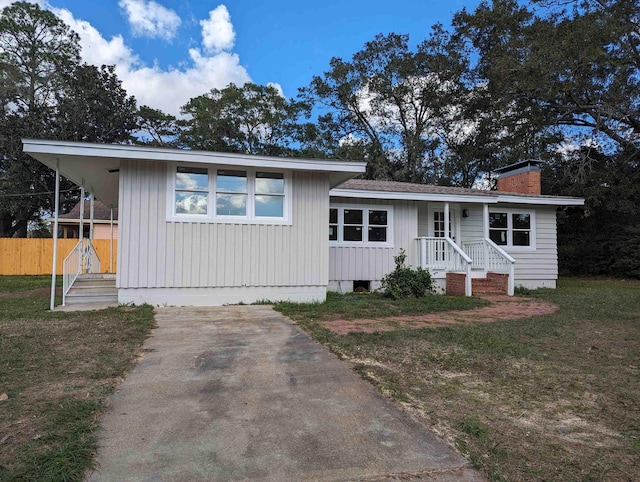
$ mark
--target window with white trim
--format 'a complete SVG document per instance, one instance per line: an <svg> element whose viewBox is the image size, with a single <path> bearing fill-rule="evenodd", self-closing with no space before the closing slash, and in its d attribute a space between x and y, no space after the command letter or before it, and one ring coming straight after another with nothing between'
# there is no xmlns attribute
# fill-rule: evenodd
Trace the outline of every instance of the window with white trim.
<svg viewBox="0 0 640 482"><path fill-rule="evenodd" d="M489 237L496 245L512 248L533 248L535 240L534 212L511 210L489 212Z"/></svg>
<svg viewBox="0 0 640 482"><path fill-rule="evenodd" d="M196 220L211 222L268 223L284 224L289 222L290 202L290 176L286 173L264 169L176 166L171 171L169 190L171 190L169 213L169 219L176 221L184 220L189 221Z"/></svg>
<svg viewBox="0 0 640 482"><path fill-rule="evenodd" d="M392 245L391 230L392 206L373 206L345 205L343 206L331 206L329 212L329 240L331 245L358 245L381 246L387 247Z"/></svg>

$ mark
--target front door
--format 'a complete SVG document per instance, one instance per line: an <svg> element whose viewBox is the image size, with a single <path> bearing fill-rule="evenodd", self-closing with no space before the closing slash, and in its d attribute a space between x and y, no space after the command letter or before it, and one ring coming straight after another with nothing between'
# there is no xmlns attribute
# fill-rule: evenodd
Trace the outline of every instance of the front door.
<svg viewBox="0 0 640 482"><path fill-rule="evenodd" d="M431 231L430 235L434 237L445 237L445 218L444 211L434 210L431 215ZM450 236L454 242L457 242L457 215L456 210L450 209L449 218L449 230Z"/></svg>
<svg viewBox="0 0 640 482"><path fill-rule="evenodd" d="M443 238L445 237L445 220L444 209L440 207L435 207L429 210L429 227L428 231L430 237ZM457 210L450 208L449 213L449 234L451 239L455 242L457 242L457 233L458 229L457 224ZM436 261L440 262L445 261L447 249L446 248L446 242L444 240L436 242L434 256Z"/></svg>

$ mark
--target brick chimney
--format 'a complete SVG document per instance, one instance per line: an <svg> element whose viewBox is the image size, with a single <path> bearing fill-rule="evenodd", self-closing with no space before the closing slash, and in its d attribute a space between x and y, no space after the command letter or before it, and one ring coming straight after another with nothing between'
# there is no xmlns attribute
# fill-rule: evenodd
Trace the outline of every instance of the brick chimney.
<svg viewBox="0 0 640 482"><path fill-rule="evenodd" d="M541 195L541 169L540 167L541 161L531 160L526 160L494 170L497 174L497 191L510 192L522 194Z"/></svg>

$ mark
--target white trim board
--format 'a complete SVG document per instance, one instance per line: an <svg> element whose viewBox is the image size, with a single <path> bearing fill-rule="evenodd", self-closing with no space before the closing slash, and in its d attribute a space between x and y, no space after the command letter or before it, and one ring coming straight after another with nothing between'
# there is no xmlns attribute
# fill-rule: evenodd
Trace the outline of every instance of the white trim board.
<svg viewBox="0 0 640 482"><path fill-rule="evenodd" d="M334 188L330 190L330 196L337 197L368 199L402 200L431 201L462 203L491 204L504 203L543 205L568 206L580 206L584 205L584 199L580 198L545 196L527 196L513 195L487 191L487 194L481 193L459 194L431 193L388 191L381 191Z"/></svg>
<svg viewBox="0 0 640 482"><path fill-rule="evenodd" d="M331 179L333 187L366 170L366 162L275 157L244 154L140 146L33 139L22 139L25 152L51 167L50 163L56 158L61 158L66 156L83 158L87 160L94 158L115 160L108 168L117 169L121 159L128 159L145 161L180 162L187 162L203 164L216 164L262 168L327 172L334 174Z"/></svg>
<svg viewBox="0 0 640 482"><path fill-rule="evenodd" d="M153 306L218 306L243 303L248 304L267 301L272 302L280 301L301 302L307 303L314 302L323 302L326 298L327 285L320 286L257 286L235 287L183 288L118 288L118 302L125 304L129 303L137 305L148 303Z"/></svg>

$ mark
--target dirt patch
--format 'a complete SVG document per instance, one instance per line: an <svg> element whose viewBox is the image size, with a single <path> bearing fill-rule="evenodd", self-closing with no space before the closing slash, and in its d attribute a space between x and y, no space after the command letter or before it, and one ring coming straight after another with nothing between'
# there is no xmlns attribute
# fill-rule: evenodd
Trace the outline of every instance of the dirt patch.
<svg viewBox="0 0 640 482"><path fill-rule="evenodd" d="M390 331L398 329L418 329L430 327L438 327L461 324L466 325L476 323L487 323L505 320L513 320L551 314L556 312L558 307L551 303L523 297L493 296L482 297L491 303L487 306L470 310L454 311L413 316L399 316L380 319L332 320L321 322L321 325L335 333L341 335L355 332L368 333L383 331Z"/></svg>
<svg viewBox="0 0 640 482"><path fill-rule="evenodd" d="M28 290L16 292L4 293L0 293L0 299L17 298L27 297L34 296L41 296L45 295L50 294L52 288L37 288L39 289ZM56 288L56 294L59 295L63 292L61 288Z"/></svg>

